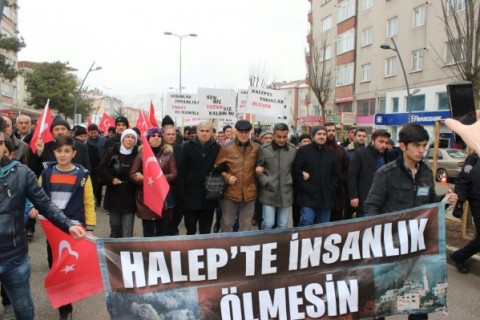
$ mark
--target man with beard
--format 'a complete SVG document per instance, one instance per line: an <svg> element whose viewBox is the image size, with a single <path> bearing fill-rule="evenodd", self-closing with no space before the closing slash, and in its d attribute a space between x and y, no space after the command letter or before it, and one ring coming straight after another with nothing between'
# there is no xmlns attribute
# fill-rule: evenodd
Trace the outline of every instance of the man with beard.
<svg viewBox="0 0 480 320"><path fill-rule="evenodd" d="M296 203L300 206L301 220L299 226L306 226L321 223L325 223L330 221L331 209L334 205L334 197L338 181L338 171L335 152L331 148L326 147L327 133L327 129L323 126L314 126L312 129L312 143L300 147L297 152L292 171L295 188Z"/></svg>
<svg viewBox="0 0 480 320"><path fill-rule="evenodd" d="M327 131L327 137L326 146L332 148L335 152L336 155L337 167L339 171L339 180L337 184L337 188L335 198L335 205L332 210L331 221L338 221L343 219L343 212L345 207L345 203L347 196L347 192L346 190L348 165L344 147L337 144L336 137L336 125L331 122L325 124Z"/></svg>
<svg viewBox="0 0 480 320"><path fill-rule="evenodd" d="M354 151L348 170L348 189L351 206L356 210L356 217L365 217L364 204L373 181L373 177L377 169L388 163L388 158L386 150L387 144L390 138L390 134L387 130L379 129L372 134L372 139L371 144L364 148L360 148Z"/></svg>
<svg viewBox="0 0 480 320"><path fill-rule="evenodd" d="M349 162L352 158L352 155L355 151L356 149L365 147L365 145L367 137L367 133L365 129L360 128L355 130L355 133L354 140L345 147L345 153Z"/></svg>
<svg viewBox="0 0 480 320"><path fill-rule="evenodd" d="M107 150L115 145L115 143L120 144L120 139L123 132L124 131L129 128L129 122L127 118L123 116L118 116L115 120L115 134L111 137L107 139L104 145L104 150Z"/></svg>

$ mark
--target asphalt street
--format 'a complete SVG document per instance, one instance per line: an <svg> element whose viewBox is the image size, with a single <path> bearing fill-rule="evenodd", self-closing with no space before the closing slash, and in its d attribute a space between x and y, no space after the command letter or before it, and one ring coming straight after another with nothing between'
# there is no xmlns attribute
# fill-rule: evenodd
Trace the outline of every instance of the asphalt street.
<svg viewBox="0 0 480 320"><path fill-rule="evenodd" d="M480 290L480 277L470 274L465 275L457 272L455 268L450 265L448 267L448 279L449 283L448 294L449 313L445 316L438 313L430 315L429 319L444 319L467 320L479 319L480 309L478 301ZM41 227L37 224L37 230L29 248L32 268L31 287L33 297L35 305L36 319L46 320L54 319L58 319L58 315L57 311L52 309L44 288L43 282L48 269L45 238ZM73 313L74 319L79 319L83 320L92 319L110 319L106 305L104 292L102 292L73 304L74 309ZM94 233L97 237L108 237L109 233L108 216L103 209L97 207L97 227ZM134 236L141 236L141 222L137 219L135 223ZM406 316L388 317L388 319L406 319ZM185 233L184 227L181 232Z"/></svg>

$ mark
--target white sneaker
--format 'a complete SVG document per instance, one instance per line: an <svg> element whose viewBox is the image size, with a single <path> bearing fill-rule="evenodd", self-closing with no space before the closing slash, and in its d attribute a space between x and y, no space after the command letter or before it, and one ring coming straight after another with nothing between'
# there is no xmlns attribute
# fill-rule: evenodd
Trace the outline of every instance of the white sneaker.
<svg viewBox="0 0 480 320"><path fill-rule="evenodd" d="M4 307L3 318L1 319L6 320L14 320L15 318L13 307L12 305L5 305Z"/></svg>

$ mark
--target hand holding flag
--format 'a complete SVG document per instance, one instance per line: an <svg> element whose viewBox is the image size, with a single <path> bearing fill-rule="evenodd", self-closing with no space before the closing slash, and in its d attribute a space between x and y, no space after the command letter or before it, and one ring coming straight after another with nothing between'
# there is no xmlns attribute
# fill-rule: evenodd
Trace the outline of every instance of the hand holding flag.
<svg viewBox="0 0 480 320"><path fill-rule="evenodd" d="M39 120L36 127L30 142L30 147L33 153L37 153L37 148L38 149L43 147L44 143L51 141L53 141L53 137L50 131L50 126L53 120L49 107L49 99L48 99L44 109ZM38 151L43 152L43 149Z"/></svg>

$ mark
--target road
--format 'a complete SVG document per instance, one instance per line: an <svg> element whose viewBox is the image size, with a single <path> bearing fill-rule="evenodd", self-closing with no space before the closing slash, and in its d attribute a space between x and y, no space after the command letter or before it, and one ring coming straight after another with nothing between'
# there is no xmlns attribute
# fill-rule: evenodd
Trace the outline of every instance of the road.
<svg viewBox="0 0 480 320"><path fill-rule="evenodd" d="M480 277L470 274L464 275L457 272L455 268L449 265L448 268L448 278L449 282L448 295L448 301L449 311L446 317L438 313L430 315L429 319L438 319L473 320L479 318L478 296L480 291ZM37 223L37 231L29 249L31 258L32 270L32 276L31 281L32 293L35 305L36 319L44 320L51 319L58 319L58 315L57 311L52 309L49 301L44 289L43 282L44 278L48 271L45 237L41 228ZM74 319L80 320L93 319L97 320L110 319L106 306L104 293L100 293L73 304L74 308ZM94 234L98 237L108 237L109 233L108 216L103 209L97 208L97 227ZM135 222L134 236L141 236L141 224L138 218ZM388 317L388 319L406 319L406 316Z"/></svg>

